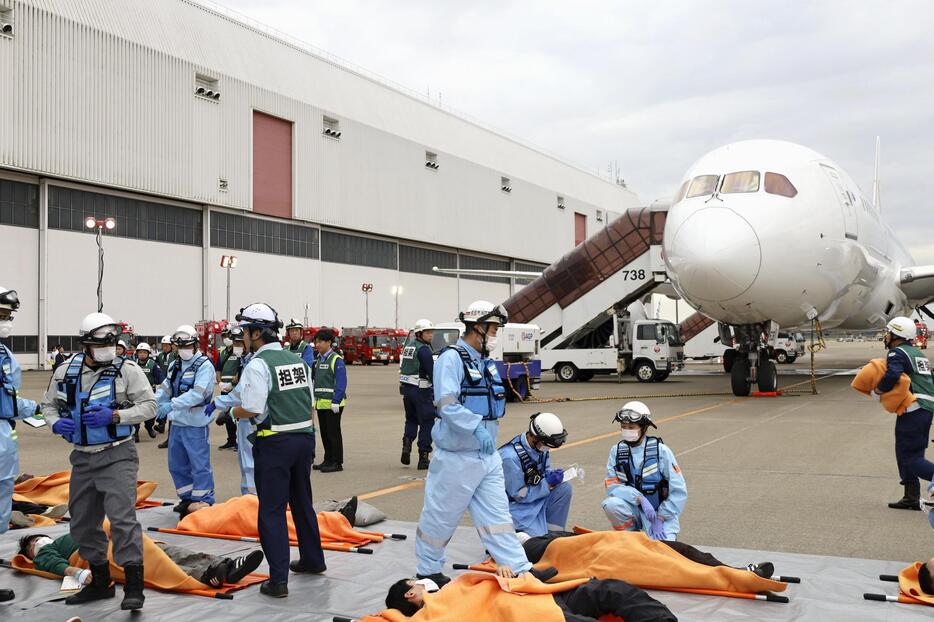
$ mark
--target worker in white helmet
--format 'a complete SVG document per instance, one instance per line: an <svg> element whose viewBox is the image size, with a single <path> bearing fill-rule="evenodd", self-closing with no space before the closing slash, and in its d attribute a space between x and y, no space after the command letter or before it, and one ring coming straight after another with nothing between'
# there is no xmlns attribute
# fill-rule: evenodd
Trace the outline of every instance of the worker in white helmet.
<svg viewBox="0 0 934 622"><path fill-rule="evenodd" d="M128 348L125 340L121 339L117 341L116 352L117 357L126 357Z"/></svg>
<svg viewBox="0 0 934 622"><path fill-rule="evenodd" d="M903 499L888 504L889 508L897 509L920 510L920 478L930 482L934 476L934 463L924 458L930 433L934 408L934 381L931 364L925 355L912 344L918 332L915 325L908 317L895 317L887 324L883 340L888 352L886 359L886 372L873 392L875 397L894 389L902 374L906 374L911 380L910 390L916 401L909 406L904 413L896 418L895 429L895 451L899 474L904 491Z"/></svg>
<svg viewBox="0 0 934 622"><path fill-rule="evenodd" d="M168 465L180 502L173 508L182 516L214 504L214 477L210 459L209 426L213 419L204 415L204 406L211 402L216 382L214 367L209 357L199 352L198 334L192 325L183 325L178 327L172 336L173 343L177 346L178 357L170 366L167 377L155 393L160 418L166 418L171 424L168 442Z"/></svg>
<svg viewBox="0 0 934 622"><path fill-rule="evenodd" d="M680 520L687 498L686 484L673 452L658 438L646 434L649 427L657 428L647 405L640 401L632 401L625 404L616 414L613 421L619 424L622 440L610 448L607 464L606 493L602 506L614 530L625 531L643 531L656 540L674 540L680 530Z"/></svg>
<svg viewBox="0 0 934 622"><path fill-rule="evenodd" d="M405 414L405 422L401 460L402 465L410 465L412 445L416 440L419 454L417 470L426 470L429 466L429 458L432 448L431 433L436 413L433 401L433 386L432 382L434 361L432 347L433 325L429 319L420 319L415 324L412 331L414 340L405 346L400 357L400 391L402 395Z"/></svg>
<svg viewBox="0 0 934 622"><path fill-rule="evenodd" d="M81 557L91 565L92 581L80 591L68 597L65 604L78 604L114 597L108 561L108 546L112 543L114 561L124 569L126 579L122 609L133 610L143 607L143 564L141 528L135 510L139 461L132 435L133 425L152 419L156 406L150 383L135 361L117 356L116 347L121 328L109 315L98 312L89 314L82 322L79 337L84 349L59 366L54 373L42 405L43 414L53 433L60 435L73 444L69 497L70 531L79 548ZM110 539L103 530L105 515L110 524Z"/></svg>
<svg viewBox="0 0 934 622"><path fill-rule="evenodd" d="M516 531L524 533L531 537L542 536L551 531L564 531L572 498L571 483L564 481L563 469L552 469L550 451L563 445L567 438L567 433L561 421L554 413L533 413L527 432L515 437L498 450L503 462L506 492L510 502L509 508Z"/></svg>
<svg viewBox="0 0 934 622"><path fill-rule="evenodd" d="M17 433L13 427L13 421L35 415L37 405L34 401L18 397L17 393L21 385L22 375L21 369L10 349L0 342L0 534L5 533L9 528L15 479L19 470ZM16 291L0 286L0 338L8 338L12 332L13 314L19 309L20 303ZM0 602L12 600L15 594L12 590L0 589Z"/></svg>

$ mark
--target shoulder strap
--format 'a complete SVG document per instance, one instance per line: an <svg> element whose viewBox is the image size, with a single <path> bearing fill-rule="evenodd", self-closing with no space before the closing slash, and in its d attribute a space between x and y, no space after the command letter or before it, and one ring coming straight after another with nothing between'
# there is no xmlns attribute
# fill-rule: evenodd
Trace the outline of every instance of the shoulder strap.
<svg viewBox="0 0 934 622"><path fill-rule="evenodd" d="M480 384L481 381L478 378L475 382L469 371L473 365L473 361L469 353L466 349L461 346L454 344L445 347L441 353L450 349L456 351L461 359L464 369L466 382L471 385L475 386Z"/></svg>
<svg viewBox="0 0 934 622"><path fill-rule="evenodd" d="M617 445L616 466L616 470L625 474L627 481L626 483L630 485L634 484L631 469L631 452L630 448L624 441L620 441Z"/></svg>

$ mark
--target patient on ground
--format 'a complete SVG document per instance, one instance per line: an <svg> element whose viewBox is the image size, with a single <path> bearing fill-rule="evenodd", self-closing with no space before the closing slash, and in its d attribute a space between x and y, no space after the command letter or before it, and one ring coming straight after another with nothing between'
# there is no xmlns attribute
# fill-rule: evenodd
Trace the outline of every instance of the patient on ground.
<svg viewBox="0 0 934 622"><path fill-rule="evenodd" d="M920 589L926 594L930 595L934 595L934 558L931 558L919 568L918 575L918 581Z"/></svg>

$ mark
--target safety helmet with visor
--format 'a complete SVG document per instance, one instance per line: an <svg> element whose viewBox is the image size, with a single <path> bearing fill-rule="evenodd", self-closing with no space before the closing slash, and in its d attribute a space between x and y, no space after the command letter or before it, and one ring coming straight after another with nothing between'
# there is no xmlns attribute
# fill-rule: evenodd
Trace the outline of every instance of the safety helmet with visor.
<svg viewBox="0 0 934 622"><path fill-rule="evenodd" d="M9 337L12 331L12 317L14 312L18 310L20 303L16 291L0 286L0 338L5 338Z"/></svg>
<svg viewBox="0 0 934 622"><path fill-rule="evenodd" d="M619 423L635 423L640 425L644 428L651 426L657 428L657 426L651 419L651 414L647 405L640 401L630 401L617 411L614 417L613 421Z"/></svg>
<svg viewBox="0 0 934 622"><path fill-rule="evenodd" d="M83 319L79 331L79 340L81 344L96 345L116 345L119 337L122 332L122 327L113 320L109 315L99 312L95 312L88 315Z"/></svg>
<svg viewBox="0 0 934 622"><path fill-rule="evenodd" d="M549 448L555 449L561 446L565 443L568 434L561 421L555 414L546 412L542 412L531 415L529 428L528 432L536 439Z"/></svg>
<svg viewBox="0 0 934 622"><path fill-rule="evenodd" d="M197 343L198 339L198 334L194 327L190 325L181 325L173 332L171 342L180 347Z"/></svg>
<svg viewBox="0 0 934 622"><path fill-rule="evenodd" d="M508 313L503 305L495 305L489 301L481 300L477 300L469 305L467 309L459 314L459 319L466 324L475 323L493 323L501 325L508 323Z"/></svg>
<svg viewBox="0 0 934 622"><path fill-rule="evenodd" d="M141 342L136 346L136 350L137 352L141 351L150 352L152 351L150 345L146 342Z"/></svg>

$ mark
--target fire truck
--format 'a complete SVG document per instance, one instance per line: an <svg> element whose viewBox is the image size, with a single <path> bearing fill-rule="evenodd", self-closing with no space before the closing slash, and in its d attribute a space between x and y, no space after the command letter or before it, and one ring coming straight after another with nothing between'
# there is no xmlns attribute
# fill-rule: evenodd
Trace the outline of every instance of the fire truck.
<svg viewBox="0 0 934 622"><path fill-rule="evenodd" d="M117 324L121 329L120 340L124 341L127 347L126 355L132 357L135 353L136 340L134 328L131 324L124 322L117 322Z"/></svg>
<svg viewBox="0 0 934 622"><path fill-rule="evenodd" d="M343 332L343 337L341 341L345 363L349 364L360 363L367 365L378 363L385 365L399 360L401 348L397 348L396 343L404 341L404 336L407 332L389 328L355 327L344 327ZM401 331L403 336L398 336Z"/></svg>
<svg viewBox="0 0 934 622"><path fill-rule="evenodd" d="M928 329L927 324L916 319L915 321L917 335L914 341L914 346L920 349L926 349L928 338Z"/></svg>
<svg viewBox="0 0 934 622"><path fill-rule="evenodd" d="M222 334L226 329L228 325L227 320L203 320L196 323L195 328L199 336L199 347L200 351L208 356L216 365L221 351L224 347Z"/></svg>
<svg viewBox="0 0 934 622"><path fill-rule="evenodd" d="M407 329L395 329L393 331L392 346L395 357L395 361L401 361L402 352L404 348L408 336L409 330Z"/></svg>

